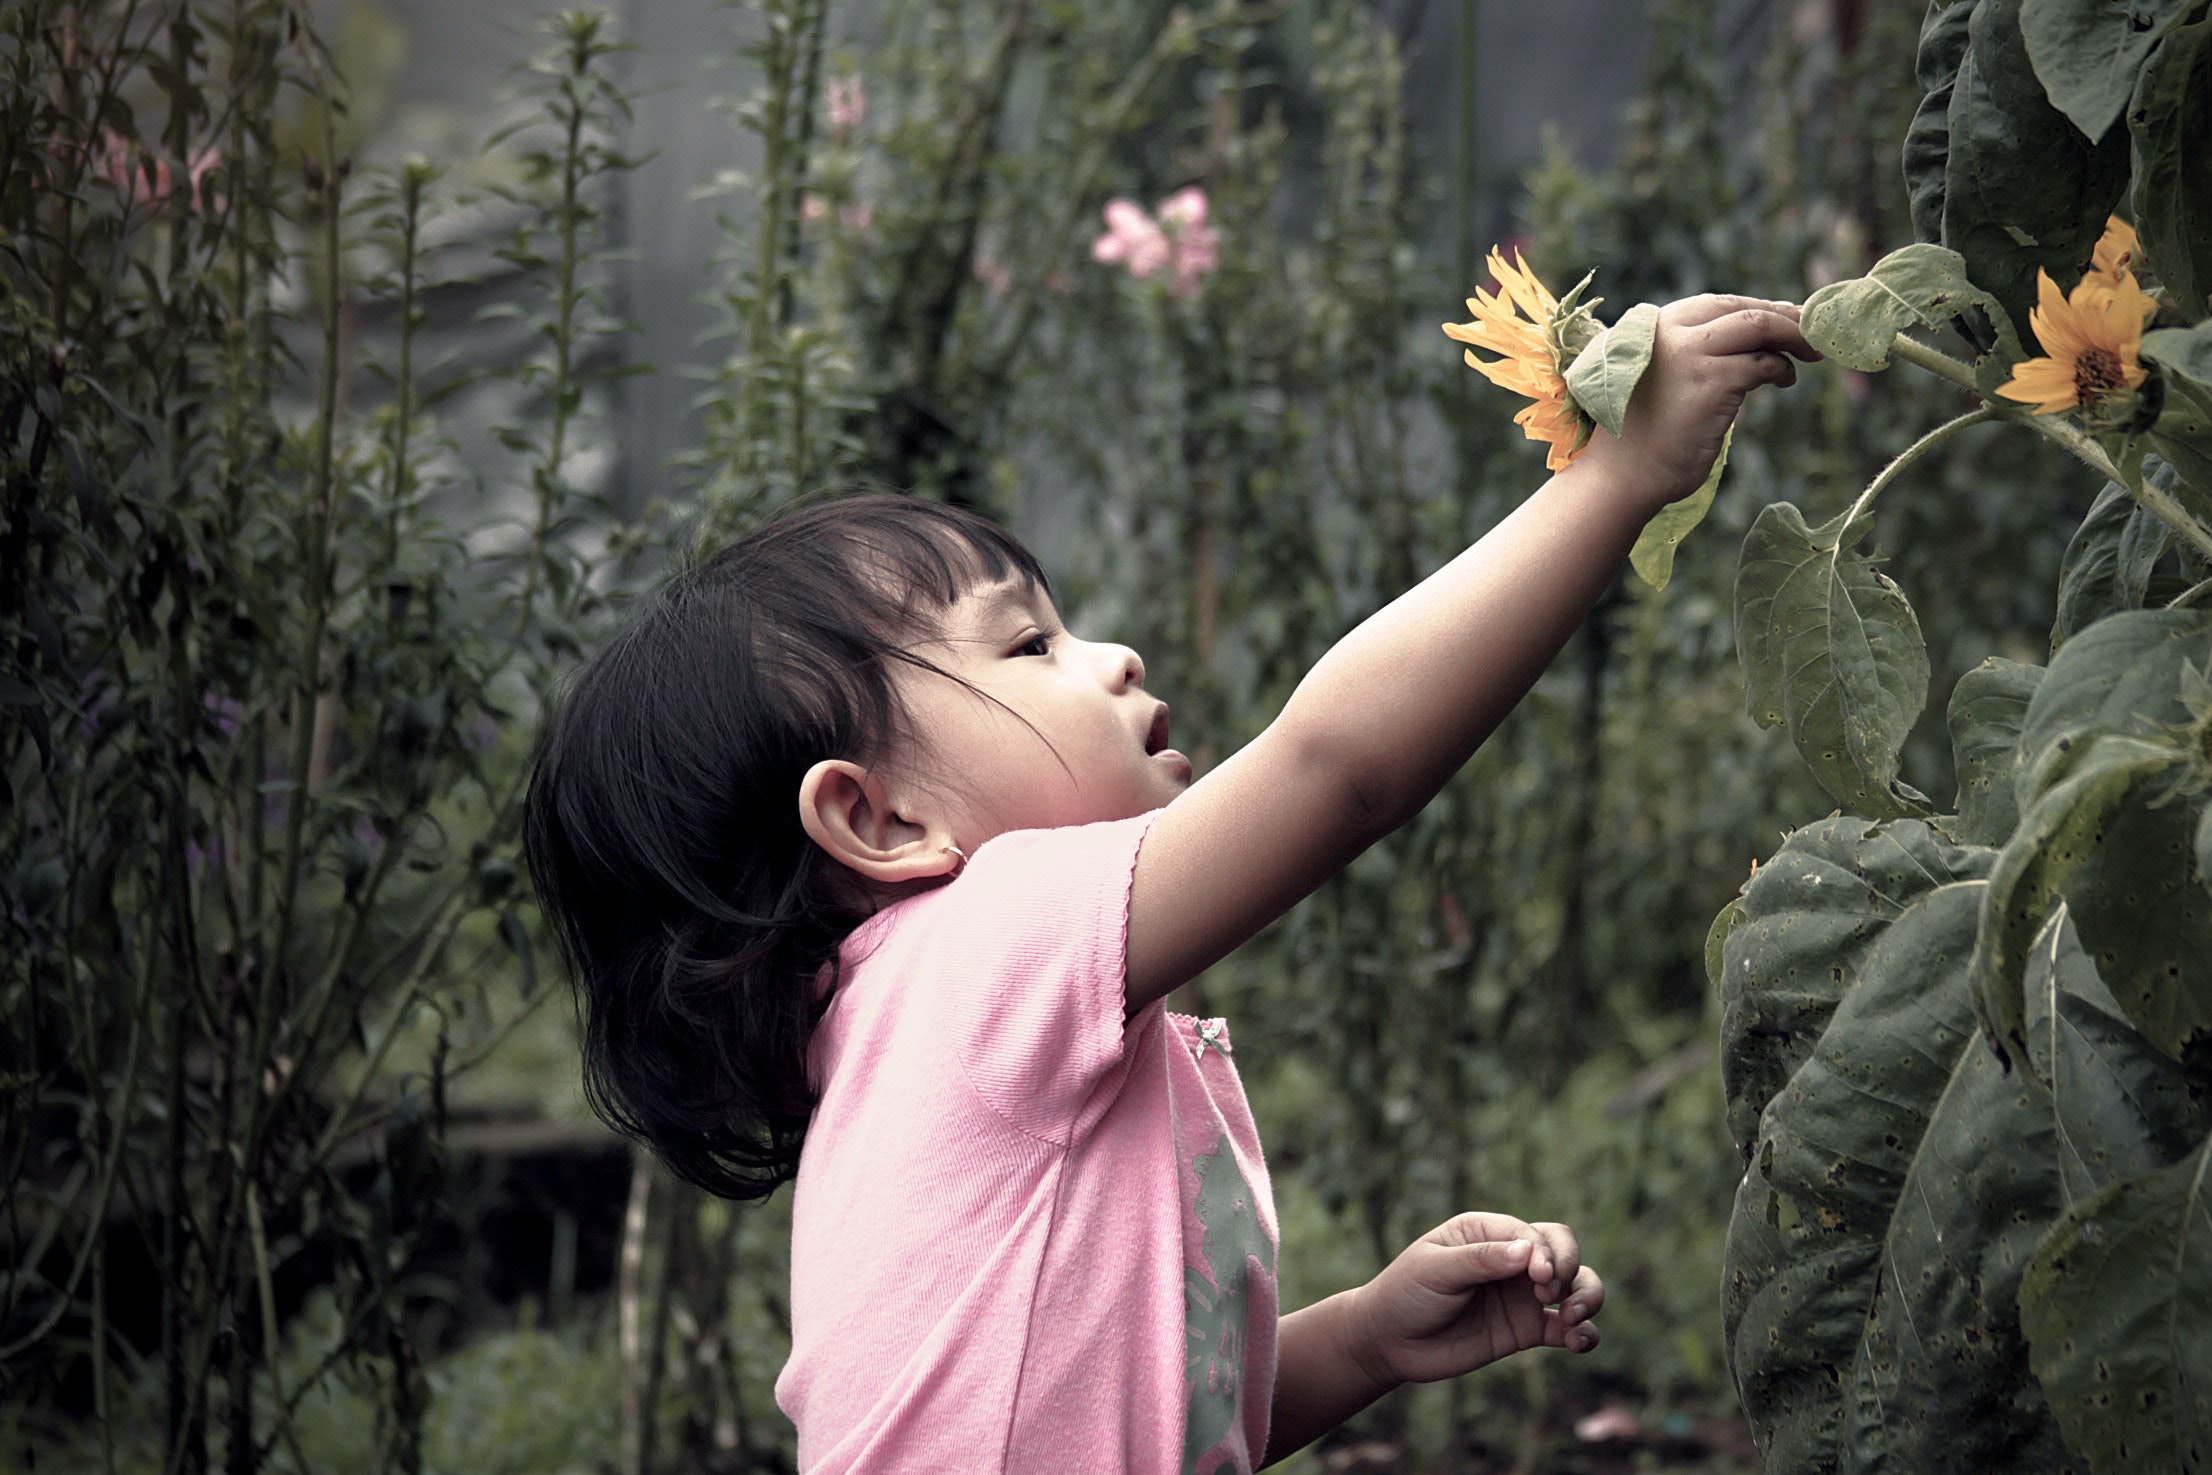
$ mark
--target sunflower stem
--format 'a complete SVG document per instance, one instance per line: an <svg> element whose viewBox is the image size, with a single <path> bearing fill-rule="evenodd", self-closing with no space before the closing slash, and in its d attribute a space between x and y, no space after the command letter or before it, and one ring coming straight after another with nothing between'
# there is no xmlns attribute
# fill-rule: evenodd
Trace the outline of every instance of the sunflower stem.
<svg viewBox="0 0 2212 1475"><path fill-rule="evenodd" d="M1996 404L1983 397L1991 418L2021 423L2049 439L2105 478L2127 489L2138 502L2173 529L2201 555L2212 560L2212 532L2167 492L2118 466L2097 439L2058 416L2031 414L2024 407ZM1980 396L1981 391L1970 365L1899 332L1890 343L1891 357L1914 364Z"/></svg>
<svg viewBox="0 0 2212 1475"><path fill-rule="evenodd" d="M2185 608L2195 603L2207 594L2212 594L2212 577L2199 582L2172 599L2165 607L2169 609L2178 609Z"/></svg>
<svg viewBox="0 0 2212 1475"><path fill-rule="evenodd" d="M1998 418L2001 412L1986 405L1961 415L1927 432L1892 460L1868 485L1851 507L1843 525L1847 529L1885 489L1908 467L1928 452L1966 428Z"/></svg>
<svg viewBox="0 0 2212 1475"><path fill-rule="evenodd" d="M1908 362L1979 395L1972 367L1955 358L1902 333L1894 335L1889 351L1891 357Z"/></svg>

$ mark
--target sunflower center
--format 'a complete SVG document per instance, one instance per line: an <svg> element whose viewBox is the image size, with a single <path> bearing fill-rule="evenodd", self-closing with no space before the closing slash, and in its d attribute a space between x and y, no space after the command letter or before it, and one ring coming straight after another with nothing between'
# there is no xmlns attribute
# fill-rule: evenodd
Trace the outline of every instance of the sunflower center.
<svg viewBox="0 0 2212 1475"><path fill-rule="evenodd" d="M2081 352L2076 358L2074 379L2078 401L2086 406L2123 388L2125 383L2123 369L2118 354L2106 348L2091 348Z"/></svg>

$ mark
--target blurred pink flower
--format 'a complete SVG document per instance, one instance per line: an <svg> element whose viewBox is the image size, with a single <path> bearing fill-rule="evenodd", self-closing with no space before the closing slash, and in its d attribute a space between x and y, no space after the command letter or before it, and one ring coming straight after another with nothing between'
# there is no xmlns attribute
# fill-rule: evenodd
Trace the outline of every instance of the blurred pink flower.
<svg viewBox="0 0 2212 1475"><path fill-rule="evenodd" d="M829 211L829 206L825 197L818 193L809 191L801 195L800 212L802 220L809 223L819 222L826 217Z"/></svg>
<svg viewBox="0 0 2212 1475"><path fill-rule="evenodd" d="M167 160L152 160L150 175L137 144L118 133L109 130L93 163L93 175L120 191L131 209L145 204L158 211L166 206L173 189L173 173ZM208 148L190 156L187 164L188 186L184 203L188 210L198 202L204 180L223 160L220 148Z"/></svg>
<svg viewBox="0 0 2212 1475"><path fill-rule="evenodd" d="M832 78L826 90L826 109L831 129L841 138L848 137L860 128L865 118L865 96L863 82L857 74Z"/></svg>
<svg viewBox="0 0 2212 1475"><path fill-rule="evenodd" d="M843 222L847 228L857 233L866 233L872 225L873 216L872 207L864 203L848 206L842 213Z"/></svg>
<svg viewBox="0 0 2212 1475"><path fill-rule="evenodd" d="M1217 267L1219 259L1219 236L1208 222L1208 200L1203 189L1193 186L1180 190L1160 204L1156 221L1134 202L1118 197L1103 209L1108 231L1093 242L1091 255L1102 264L1124 264L1133 276L1144 280L1164 270L1171 274L1168 289L1172 295L1187 296L1196 291L1201 277Z"/></svg>
<svg viewBox="0 0 2212 1475"><path fill-rule="evenodd" d="M1141 279L1150 277L1168 263L1173 250L1164 232L1139 205L1126 199L1116 198L1103 207L1107 232L1092 243L1092 256L1103 264L1125 264L1133 276Z"/></svg>
<svg viewBox="0 0 2212 1475"><path fill-rule="evenodd" d="M1208 222L1208 199L1202 188L1189 186L1175 193L1159 207L1159 220L1173 240L1175 279L1170 291L1186 296L1196 291L1199 276L1216 269L1219 258L1219 237Z"/></svg>
<svg viewBox="0 0 2212 1475"><path fill-rule="evenodd" d="M973 264L972 271L975 278L994 293L1003 295L1012 289L1014 279L1011 269L998 261L987 252L979 252Z"/></svg>

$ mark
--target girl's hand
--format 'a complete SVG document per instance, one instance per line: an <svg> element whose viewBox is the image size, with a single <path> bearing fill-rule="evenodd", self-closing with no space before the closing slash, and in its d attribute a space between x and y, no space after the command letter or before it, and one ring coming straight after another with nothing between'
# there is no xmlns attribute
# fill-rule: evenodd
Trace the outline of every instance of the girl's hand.
<svg viewBox="0 0 2212 1475"><path fill-rule="evenodd" d="M1649 513L1696 490L1704 480L1747 393L1762 383L1788 387L1797 379L1792 357L1809 362L1820 358L1802 336L1796 304L1730 295L1704 295L1672 302L1660 311L1652 358L1631 399L1620 439L1597 427L1575 470L1591 462L1607 479L1649 500Z"/></svg>
<svg viewBox="0 0 2212 1475"><path fill-rule="evenodd" d="M1430 1382L1463 1374L1522 1350L1546 1346L1586 1352L1598 1345L1599 1331L1590 1321L1603 1306L1604 1290L1597 1273L1582 1264L1574 1232L1559 1223L1530 1224L1506 1215L1473 1212L1458 1215L1412 1244L1357 1293L1360 1355L1370 1376L1393 1383Z"/></svg>

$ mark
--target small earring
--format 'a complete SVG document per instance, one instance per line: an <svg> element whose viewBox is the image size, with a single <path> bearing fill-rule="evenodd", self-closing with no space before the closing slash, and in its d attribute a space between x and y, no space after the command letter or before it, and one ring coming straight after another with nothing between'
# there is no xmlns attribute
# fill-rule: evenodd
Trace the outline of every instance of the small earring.
<svg viewBox="0 0 2212 1475"><path fill-rule="evenodd" d="M957 857L957 864L949 874L956 877L964 870L968 860L966 852L956 845L947 844L940 847L941 851L950 853Z"/></svg>

